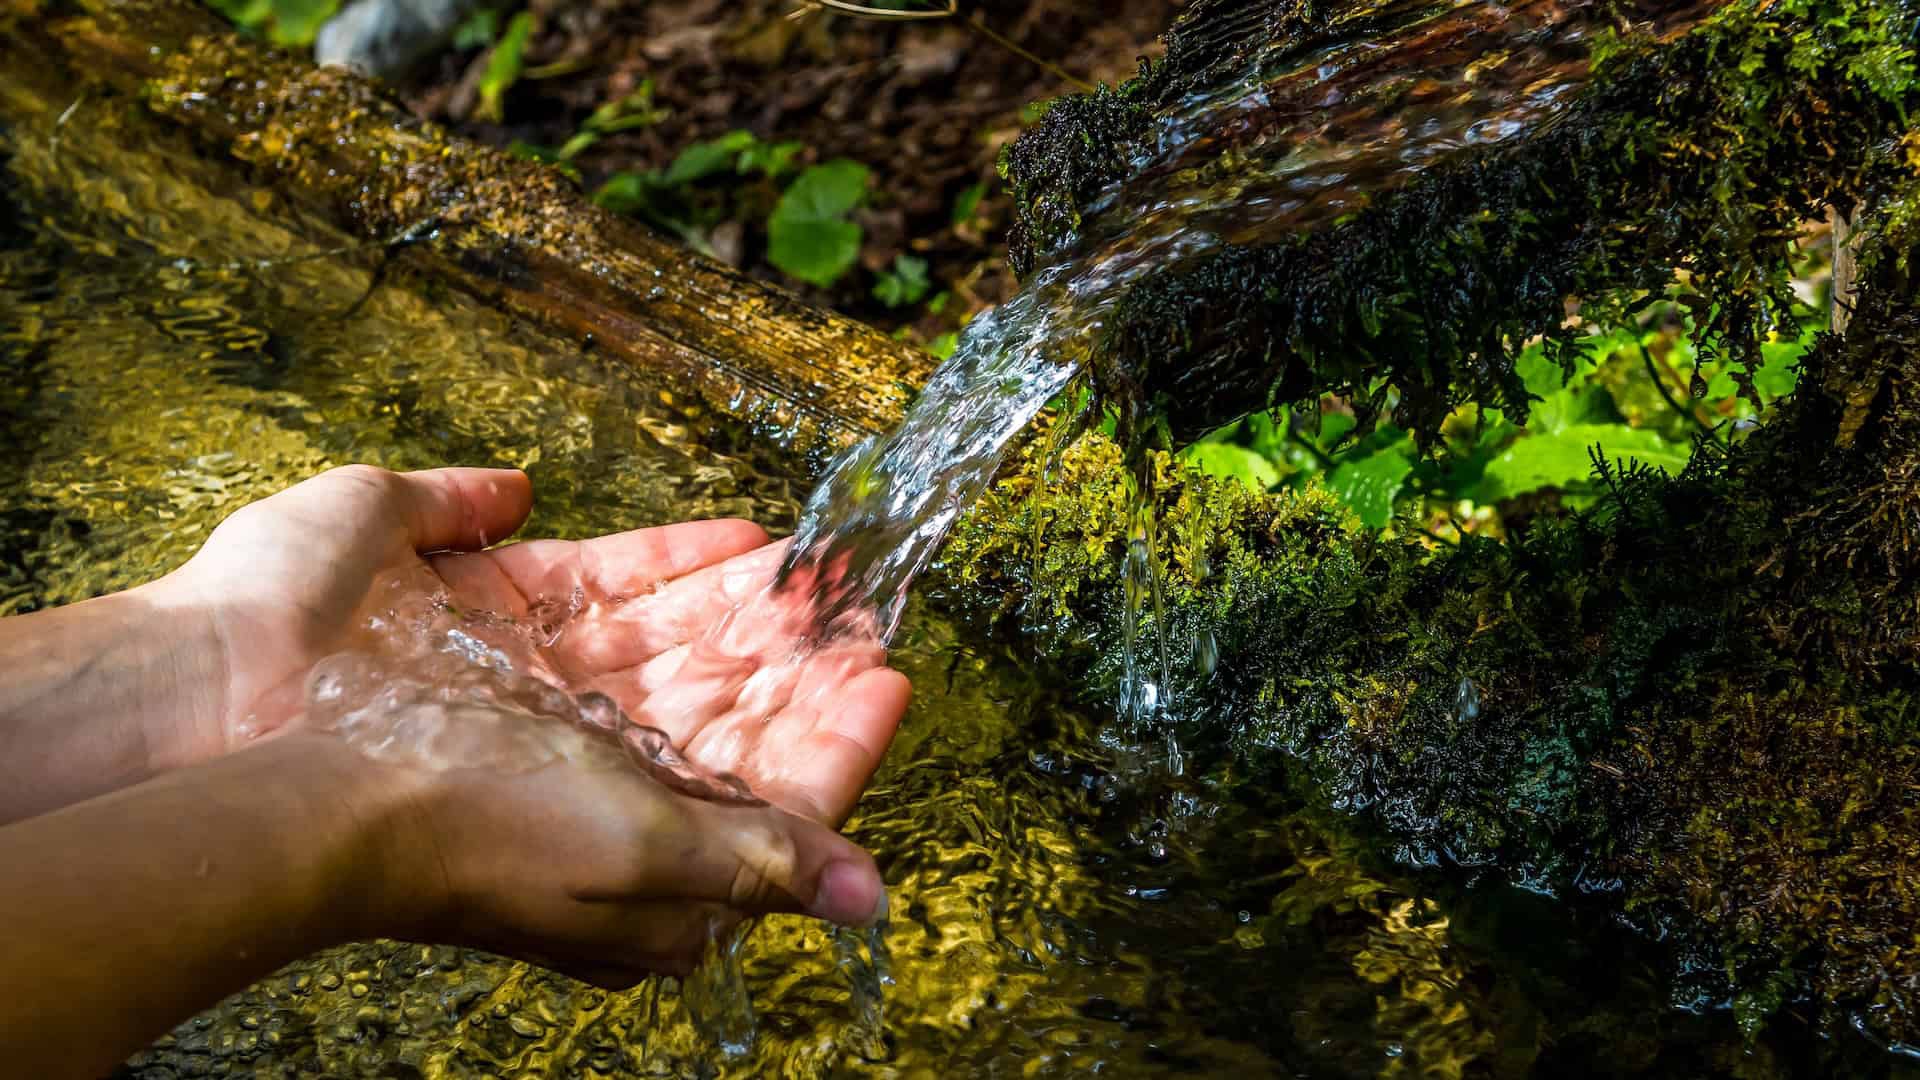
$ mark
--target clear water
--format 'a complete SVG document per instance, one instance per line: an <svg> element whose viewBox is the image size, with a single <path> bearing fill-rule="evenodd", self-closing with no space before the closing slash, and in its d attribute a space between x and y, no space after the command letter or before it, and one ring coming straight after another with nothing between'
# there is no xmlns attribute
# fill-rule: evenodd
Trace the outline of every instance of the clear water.
<svg viewBox="0 0 1920 1080"><path fill-rule="evenodd" d="M849 830L878 856L893 895L892 966L881 1031L864 1026L842 947L817 923L769 918L716 971L717 985L652 985L613 995L526 965L459 949L386 941L338 947L292 965L187 1022L123 1067L140 1080L202 1076L465 1077L1233 1075L1335 1077L1630 1075L1756 1077L1890 1074L1895 1066L1867 1047L1780 1032L1748 1049L1725 1015L1674 1010L1664 984L1634 945L1566 906L1514 889L1407 875L1290 797L1283 774L1248 775L1216 756L1170 776L1161 749L1077 704L1018 648L969 639L910 590L899 605L894 660L916 683L917 703ZM81 108L54 155L44 127L21 121L0 136L9 159L0 189L0 612L19 613L132 585L179 565L225 513L328 466L358 459L400 468L487 463L526 466L538 493L527 535L578 537L702 515L739 515L790 528L807 480L722 427L694 425L662 404L658 388L401 272L369 297L365 258L258 262L337 246L340 238L292 229L275 201L110 114ZM688 996L750 994L757 1023L751 1051L729 1058L689 1020Z"/></svg>

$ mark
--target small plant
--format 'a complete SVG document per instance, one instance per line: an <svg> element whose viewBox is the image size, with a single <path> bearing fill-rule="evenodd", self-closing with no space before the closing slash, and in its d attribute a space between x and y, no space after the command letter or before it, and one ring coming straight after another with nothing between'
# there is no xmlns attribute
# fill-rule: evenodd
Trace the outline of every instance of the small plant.
<svg viewBox="0 0 1920 1080"><path fill-rule="evenodd" d="M534 15L523 11L513 17L493 47L479 86L479 102L474 113L477 119L498 124L504 119L504 95L519 78L523 70L524 51L534 29Z"/></svg>
<svg viewBox="0 0 1920 1080"><path fill-rule="evenodd" d="M706 190L705 183L716 177L739 179L758 176L775 185L791 174L802 147L798 142L763 143L747 130L737 130L688 146L664 170L624 171L613 174L594 192L593 201L607 209L638 217L679 236L702 253L714 254L705 236L712 227L737 213L731 192ZM568 166L555 151L549 159Z"/></svg>
<svg viewBox="0 0 1920 1080"><path fill-rule="evenodd" d="M1318 410L1256 414L1214 433L1184 452L1202 470L1264 490L1318 483L1343 501L1368 528L1386 528L1402 510L1425 522L1485 521L1501 508L1548 492L1559 505L1578 508L1599 498L1592 456L1677 474L1689 461L1696 436L1726 442L1758 420L1760 410L1741 395L1727 364L1703 362L1693 350L1688 310L1679 302L1663 301L1650 307L1645 328L1596 333L1585 339L1572 373L1564 373L1539 344L1521 354L1516 366L1534 402L1526 427L1515 425L1497 410L1464 406L1446 422L1440 453L1423 460L1409 433L1386 423L1363 435L1342 403L1329 397ZM1792 391L1797 375L1795 364L1817 328L1809 311L1801 337L1768 343L1754 382L1764 407Z"/></svg>
<svg viewBox="0 0 1920 1080"><path fill-rule="evenodd" d="M896 257L891 269L882 271L873 290L873 296L889 308L897 308L917 303L927 295L931 285L926 260L902 254Z"/></svg>
<svg viewBox="0 0 1920 1080"><path fill-rule="evenodd" d="M792 277L823 287L832 285L855 264L863 237L862 228L847 217L865 198L870 173L865 167L844 158L808 168L788 187L768 221L769 261Z"/></svg>

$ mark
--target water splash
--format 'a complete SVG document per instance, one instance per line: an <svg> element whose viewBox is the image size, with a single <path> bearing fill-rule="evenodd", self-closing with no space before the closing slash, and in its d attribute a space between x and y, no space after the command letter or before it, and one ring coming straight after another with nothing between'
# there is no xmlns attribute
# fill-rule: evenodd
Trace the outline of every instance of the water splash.
<svg viewBox="0 0 1920 1080"><path fill-rule="evenodd" d="M670 789L695 798L739 805L764 805L738 776L702 769L680 754L665 731L635 721L611 698L569 673L552 648L585 604L580 591L536 605L520 620L484 610L462 610L430 571L421 566L382 575L374 584L358 630L349 645L317 663L306 676L303 725L334 732L368 757L442 769L468 768L525 773L558 762L596 769L634 767Z"/></svg>
<svg viewBox="0 0 1920 1080"><path fill-rule="evenodd" d="M750 925L728 928L718 917L712 917L708 926L708 954L692 973L680 981L682 1000L696 1028L709 1044L731 1058L744 1058L752 1051L757 1025L757 1018L745 979L743 954Z"/></svg>

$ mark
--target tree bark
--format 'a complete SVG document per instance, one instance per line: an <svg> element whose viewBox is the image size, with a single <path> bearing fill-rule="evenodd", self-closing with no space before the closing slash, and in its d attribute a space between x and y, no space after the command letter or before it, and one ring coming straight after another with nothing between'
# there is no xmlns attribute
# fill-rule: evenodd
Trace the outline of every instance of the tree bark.
<svg viewBox="0 0 1920 1080"><path fill-rule="evenodd" d="M365 242L388 245L417 266L630 365L663 375L671 388L798 451L829 450L891 427L932 367L929 356L848 319L821 310L592 206L560 174L419 122L367 80L295 59L239 38L199 5L183 0L84 0L56 7L33 0L0 0L0 114L10 124L53 128L76 102L126 104L192 136L206 152L245 165L262 186L283 192L327 225Z"/></svg>

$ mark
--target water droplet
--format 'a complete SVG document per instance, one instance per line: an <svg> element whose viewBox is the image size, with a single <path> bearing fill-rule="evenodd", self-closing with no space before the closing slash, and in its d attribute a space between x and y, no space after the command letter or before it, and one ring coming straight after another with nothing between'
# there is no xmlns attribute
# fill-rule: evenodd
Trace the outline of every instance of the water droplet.
<svg viewBox="0 0 1920 1080"><path fill-rule="evenodd" d="M1454 705L1454 716L1457 722L1470 722L1477 719L1481 711L1481 699L1477 688L1471 679L1463 677L1458 685Z"/></svg>

